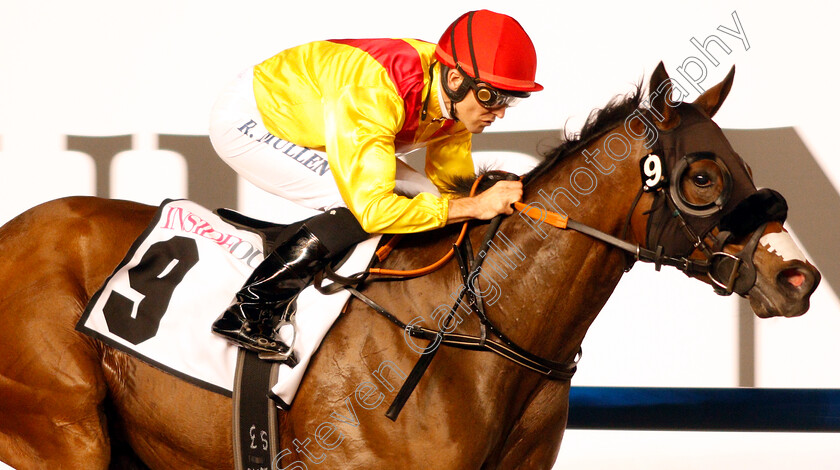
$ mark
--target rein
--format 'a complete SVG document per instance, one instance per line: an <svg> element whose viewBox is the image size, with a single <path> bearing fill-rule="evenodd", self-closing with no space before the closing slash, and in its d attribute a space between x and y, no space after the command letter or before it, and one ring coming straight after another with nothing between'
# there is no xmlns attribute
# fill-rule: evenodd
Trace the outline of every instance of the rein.
<svg viewBox="0 0 840 470"><path fill-rule="evenodd" d="M567 216L550 211L546 211L528 206L518 201L514 206L520 213L540 222L546 223L561 229L570 229L589 236L631 254L634 260L653 263L658 272L663 265L672 266L686 273L709 273L710 263L705 260L697 260L684 257L673 257L664 255L662 246L658 246L656 250L647 249L638 244L633 244L580 222L571 219ZM626 219L624 233L630 221L630 217L638 202L639 198L637 198Z"/></svg>

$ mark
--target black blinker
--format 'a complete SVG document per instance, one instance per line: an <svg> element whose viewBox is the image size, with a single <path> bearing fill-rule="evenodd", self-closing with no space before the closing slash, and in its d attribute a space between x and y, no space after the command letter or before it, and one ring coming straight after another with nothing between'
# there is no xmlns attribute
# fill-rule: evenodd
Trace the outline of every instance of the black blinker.
<svg viewBox="0 0 840 470"><path fill-rule="evenodd" d="M738 237L751 233L764 223L775 221L782 223L786 220L788 206L783 196L777 192L771 189L764 188L752 194L739 203L733 210L723 216L719 225L720 231L728 231Z"/></svg>

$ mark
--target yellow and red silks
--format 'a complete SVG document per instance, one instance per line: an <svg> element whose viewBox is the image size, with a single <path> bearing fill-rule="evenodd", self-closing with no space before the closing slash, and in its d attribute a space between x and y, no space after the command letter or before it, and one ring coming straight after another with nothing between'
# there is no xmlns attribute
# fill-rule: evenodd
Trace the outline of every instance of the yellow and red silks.
<svg viewBox="0 0 840 470"><path fill-rule="evenodd" d="M448 213L448 199L425 193L409 198L394 194L396 165L396 156L426 145L426 174L439 189L445 179L474 174L471 152L471 135L462 124L443 117L439 102L439 64L433 67L434 77L430 79L429 70L434 60L434 44L412 39L362 39L318 41L285 50L256 66L254 70L254 91L258 107L266 127L275 135L298 145L326 151L331 170L344 201L368 233L412 233L445 226ZM427 118L421 119L423 104L429 93Z"/></svg>

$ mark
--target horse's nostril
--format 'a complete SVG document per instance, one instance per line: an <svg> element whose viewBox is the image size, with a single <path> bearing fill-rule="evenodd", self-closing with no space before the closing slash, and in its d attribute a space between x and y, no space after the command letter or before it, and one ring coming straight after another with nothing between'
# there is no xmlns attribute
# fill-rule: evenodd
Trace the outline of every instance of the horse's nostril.
<svg viewBox="0 0 840 470"><path fill-rule="evenodd" d="M802 286L806 279L805 275L800 269L796 268L790 268L785 270L780 273L779 278L795 288Z"/></svg>

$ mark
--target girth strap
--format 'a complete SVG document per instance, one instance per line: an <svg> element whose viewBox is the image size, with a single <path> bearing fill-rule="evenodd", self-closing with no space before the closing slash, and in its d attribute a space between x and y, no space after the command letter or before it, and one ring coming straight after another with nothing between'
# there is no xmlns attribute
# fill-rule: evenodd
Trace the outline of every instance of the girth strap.
<svg viewBox="0 0 840 470"><path fill-rule="evenodd" d="M267 392L276 381L279 363L260 360L257 353L240 348L238 353L233 394L233 433L234 467L238 470L244 470L254 468L274 468L272 457L278 455L279 445L277 408L275 404L268 396Z"/></svg>

